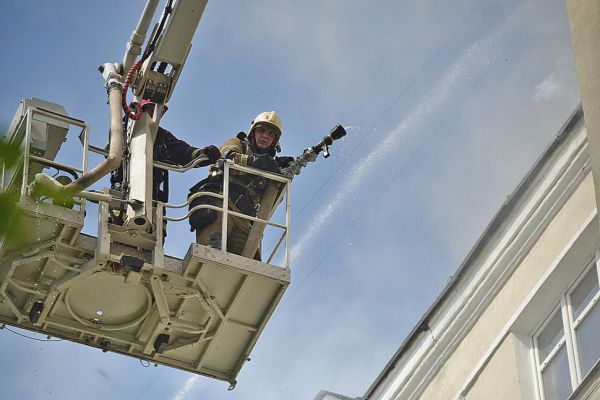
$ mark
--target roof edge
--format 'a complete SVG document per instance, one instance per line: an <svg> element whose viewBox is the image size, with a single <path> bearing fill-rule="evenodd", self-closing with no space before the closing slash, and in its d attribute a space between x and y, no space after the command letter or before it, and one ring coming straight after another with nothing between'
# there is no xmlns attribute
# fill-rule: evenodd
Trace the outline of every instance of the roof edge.
<svg viewBox="0 0 600 400"><path fill-rule="evenodd" d="M489 244L496 231L516 207L518 202L523 198L529 186L539 175L546 163L566 140L579 124L584 124L582 104L580 103L570 115L565 123L561 126L556 137L537 159L532 167L492 218L491 222L486 227L483 233L469 252L457 270L450 278L448 282L433 303L417 323L367 391L363 397L364 400L368 400L390 374L400 359L406 352L412 343L416 341L420 333L429 331L429 322L434 314L448 297L453 288L463 276L469 266L482 252L487 244Z"/></svg>

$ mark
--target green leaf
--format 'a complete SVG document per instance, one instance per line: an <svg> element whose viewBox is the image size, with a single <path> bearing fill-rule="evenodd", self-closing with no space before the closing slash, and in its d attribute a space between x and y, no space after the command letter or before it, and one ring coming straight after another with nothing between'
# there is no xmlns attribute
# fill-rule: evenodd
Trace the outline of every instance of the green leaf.
<svg viewBox="0 0 600 400"><path fill-rule="evenodd" d="M19 230L18 228L21 224L22 213L17 201L18 197L14 195L6 193L2 193L0 196L0 220L4 222L0 226L0 238L6 237L7 235L11 235Z"/></svg>
<svg viewBox="0 0 600 400"><path fill-rule="evenodd" d="M16 142L10 143L4 138L0 140L0 161L5 163L7 169L15 165L20 161L22 153L20 147L20 143Z"/></svg>
<svg viewBox="0 0 600 400"><path fill-rule="evenodd" d="M0 222L0 239L6 238L10 239L18 237L23 231L24 227L22 223L22 213L18 203L18 196L14 193L5 192L0 194ZM5 163L5 171L16 165L22 159L22 153L20 143L17 142L9 143L5 137L0 138L0 164Z"/></svg>

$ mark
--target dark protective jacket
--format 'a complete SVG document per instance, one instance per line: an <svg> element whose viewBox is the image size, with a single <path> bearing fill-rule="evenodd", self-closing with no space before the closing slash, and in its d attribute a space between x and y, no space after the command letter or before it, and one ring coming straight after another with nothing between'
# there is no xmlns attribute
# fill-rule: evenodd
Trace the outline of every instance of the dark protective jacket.
<svg viewBox="0 0 600 400"><path fill-rule="evenodd" d="M190 162L194 159L194 151L199 149L190 145L186 142L175 137L173 133L159 126L154 146L154 160L174 165L184 165Z"/></svg>
<svg viewBox="0 0 600 400"><path fill-rule="evenodd" d="M194 153L198 148L191 146L186 142L175 137L173 133L159 126L153 149L154 160L173 165L184 165L190 162L195 158ZM164 202L168 202L168 171L154 166L153 173L153 199Z"/></svg>
<svg viewBox="0 0 600 400"><path fill-rule="evenodd" d="M248 191L251 202L255 206L260 203L261 199L267 180L263 178L233 170L232 169L230 179L230 184L244 190ZM247 160L247 156L257 153L251 142L239 137L234 137L226 141L220 148L223 158L231 159L240 164L245 165Z"/></svg>
<svg viewBox="0 0 600 400"><path fill-rule="evenodd" d="M198 148L190 145L186 142L175 137L173 133L159 126L157 133L153 149L153 160L173 165L184 165L190 162L194 159L194 154ZM168 171L157 167L153 168L153 199L164 202L168 202ZM112 187L121 189L121 185L123 181L123 169L120 167L111 174L111 183Z"/></svg>

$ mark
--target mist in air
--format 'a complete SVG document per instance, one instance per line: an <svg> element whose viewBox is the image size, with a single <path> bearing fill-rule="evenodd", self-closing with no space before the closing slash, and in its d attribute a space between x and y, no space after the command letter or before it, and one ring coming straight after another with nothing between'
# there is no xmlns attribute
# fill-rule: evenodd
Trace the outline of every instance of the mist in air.
<svg viewBox="0 0 600 400"><path fill-rule="evenodd" d="M439 116L447 113L453 102L458 102L477 84L476 79L481 78L525 28L538 0L512 8L504 20L494 26L487 34L480 37L461 52L459 57L442 75L427 94L420 99L414 107L395 128L377 138L377 143L366 156L362 156L360 162L353 162L350 168L345 168L347 173L333 198L320 210L314 214L314 219L301 235L291 250L292 260L297 265L299 260L335 213L352 211L353 220L360 218L356 210L351 210L352 198L360 192L363 184L378 177L393 160L396 166L389 173L388 179L394 179L411 157L398 158L405 144L414 141L424 142L439 126ZM364 134L373 129L348 126L348 138L355 134ZM341 153L344 163L350 163L351 152L345 151Z"/></svg>

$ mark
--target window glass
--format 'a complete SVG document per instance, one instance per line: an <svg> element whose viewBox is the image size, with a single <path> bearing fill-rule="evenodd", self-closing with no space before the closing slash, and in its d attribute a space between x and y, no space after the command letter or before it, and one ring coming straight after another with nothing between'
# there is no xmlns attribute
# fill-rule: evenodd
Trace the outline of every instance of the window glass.
<svg viewBox="0 0 600 400"><path fill-rule="evenodd" d="M571 386L569 368L566 348L564 345L547 366L542 373L542 381L545 400L566 400L570 395L572 390Z"/></svg>
<svg viewBox="0 0 600 400"><path fill-rule="evenodd" d="M585 376L600 358L600 308L597 303L589 314L585 318L576 330L576 335L581 361L581 365L583 376Z"/></svg>
<svg viewBox="0 0 600 400"><path fill-rule="evenodd" d="M572 293L570 297L573 308L574 317L575 321L588 304L599 289L598 278L596 268L590 268L590 269Z"/></svg>
<svg viewBox="0 0 600 400"><path fill-rule="evenodd" d="M558 310L551 319L549 323L546 325L537 338L537 343L539 350L540 358L540 362L543 362L547 357L555 346L557 345L564 335L563 325L560 310Z"/></svg>

